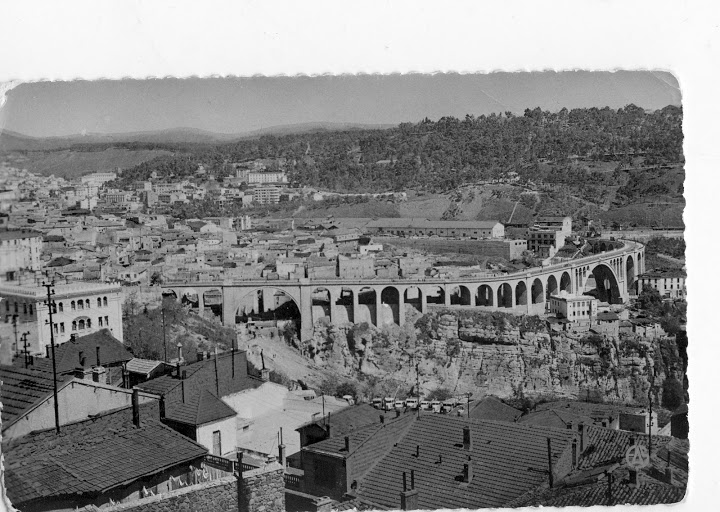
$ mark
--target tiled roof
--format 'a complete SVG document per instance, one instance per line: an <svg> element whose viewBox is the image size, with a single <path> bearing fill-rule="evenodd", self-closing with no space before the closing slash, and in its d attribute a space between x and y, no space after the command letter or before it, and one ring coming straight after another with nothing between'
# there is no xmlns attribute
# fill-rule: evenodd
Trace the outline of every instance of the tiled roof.
<svg viewBox="0 0 720 512"><path fill-rule="evenodd" d="M171 420L190 425L197 426L233 416L237 414L233 409L222 401L213 393L206 389L196 390L183 402L173 402L167 405L166 414L166 418Z"/></svg>
<svg viewBox="0 0 720 512"><path fill-rule="evenodd" d="M496 397L489 396L476 403L478 404L471 405L470 416L473 419L502 421L513 422L522 415L521 411L510 406L504 403Z"/></svg>
<svg viewBox="0 0 720 512"><path fill-rule="evenodd" d="M53 392L53 381L51 373L35 370L2 365L0 369L0 380L3 384L0 388L0 400L2 404L2 423L3 429L9 427L16 419L20 417L31 407ZM57 380L60 384L69 378L63 377Z"/></svg>
<svg viewBox="0 0 720 512"><path fill-rule="evenodd" d="M607 477L602 477L598 481L588 485L551 489L539 496L531 498L527 502L513 505L520 506L534 506L553 507L607 505L649 505L677 503L683 499L685 494L685 489L660 482L644 475L638 475L639 482L637 486L630 486L626 471L622 470L613 474L614 479L611 486L612 494L608 493Z"/></svg>
<svg viewBox="0 0 720 512"><path fill-rule="evenodd" d="M328 419L319 418L318 420L309 422L298 429L297 430L313 425L315 425L325 430L325 426L329 421L331 437L347 434L361 427L371 424L380 422L380 416L385 414L389 419L390 415L376 409L371 404L361 404L349 407L330 414Z"/></svg>
<svg viewBox="0 0 720 512"><path fill-rule="evenodd" d="M547 438L551 438L553 463L568 450L575 433L571 431L504 422L470 420L449 416L432 414L415 419L409 429L359 481L357 494L360 498L388 507L399 508L402 488L402 473L414 470L419 509L500 507L507 502L547 481ZM462 483L463 466L467 461L470 454L474 477L469 484ZM471 427L472 450L462 448L463 428L466 424ZM419 457L415 456L419 445Z"/></svg>
<svg viewBox="0 0 720 512"><path fill-rule="evenodd" d="M143 359L139 358L134 358L126 363L126 367L127 371L140 374L147 375L159 366L163 364L163 362L154 360Z"/></svg>
<svg viewBox="0 0 720 512"><path fill-rule="evenodd" d="M578 465L580 469L585 469L606 463L622 461L627 450L633 443L647 447L648 436L624 430L618 430L590 425L586 425L586 439L584 448ZM671 438L666 436L652 436L653 452L667 445Z"/></svg>
<svg viewBox="0 0 720 512"><path fill-rule="evenodd" d="M591 417L578 414L574 410L560 409L551 409L532 412L518 420L521 423L531 423L531 424L557 428L566 428L574 423L578 423L582 422L589 425L593 423L593 419Z"/></svg>
<svg viewBox="0 0 720 512"><path fill-rule="evenodd" d="M141 407L141 421L139 429L133 426L132 419L132 408L126 408L91 419L62 426L59 436L52 430L37 432L3 443L6 465L6 485L9 499L16 505L38 499L51 500L64 496L71 497L77 493L100 493L181 464L187 463L207 453L207 449L159 422L156 402Z"/></svg>
<svg viewBox="0 0 720 512"><path fill-rule="evenodd" d="M83 352L85 359L85 368L96 366L96 347L100 345L100 361L102 366L115 365L131 360L133 356L122 343L113 336L107 328L102 330L83 336L56 346L55 351L56 364L58 373L64 373L73 371L80 366L79 352Z"/></svg>

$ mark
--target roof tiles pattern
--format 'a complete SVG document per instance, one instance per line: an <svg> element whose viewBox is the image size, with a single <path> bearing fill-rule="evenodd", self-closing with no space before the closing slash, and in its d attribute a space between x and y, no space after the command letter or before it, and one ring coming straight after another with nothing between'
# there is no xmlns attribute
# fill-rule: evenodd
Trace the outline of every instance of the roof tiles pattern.
<svg viewBox="0 0 720 512"><path fill-rule="evenodd" d="M26 369L2 365L0 369L0 380L3 384L0 388L0 400L2 404L2 420L3 428L7 427L15 420L24 414L28 409L53 392L53 383L52 374L34 369ZM57 382L64 382L65 378L60 378Z"/></svg>
<svg viewBox="0 0 720 512"><path fill-rule="evenodd" d="M205 389L195 390L185 402L173 402L167 406L166 415L167 419L190 425L198 426L230 417L235 416L237 413L229 406L221 400L213 393Z"/></svg>

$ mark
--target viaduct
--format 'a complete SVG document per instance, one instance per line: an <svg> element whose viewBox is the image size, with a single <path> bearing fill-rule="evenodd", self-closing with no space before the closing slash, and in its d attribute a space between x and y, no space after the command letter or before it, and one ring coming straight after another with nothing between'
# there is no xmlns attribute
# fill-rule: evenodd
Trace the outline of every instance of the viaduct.
<svg viewBox="0 0 720 512"><path fill-rule="evenodd" d="M280 280L257 279L251 280L228 279L215 281L167 281L162 285L164 294L173 295L179 300L191 296L200 314L204 313L206 303L212 300L218 307L223 324L233 326L248 312L256 313L273 310L284 302L293 301L300 314L300 336L303 341L312 337L314 323L322 316L333 322L368 322L378 326L388 323L405 324L405 304L411 305L423 314L434 305L531 314L544 314L549 297L563 291L577 295L586 290L592 276L600 299L610 303L625 303L634 290L637 276L645 271L644 245L630 241L595 241L593 255L556 264L513 273L498 273L469 278L444 278L424 277L347 279L339 278Z"/></svg>

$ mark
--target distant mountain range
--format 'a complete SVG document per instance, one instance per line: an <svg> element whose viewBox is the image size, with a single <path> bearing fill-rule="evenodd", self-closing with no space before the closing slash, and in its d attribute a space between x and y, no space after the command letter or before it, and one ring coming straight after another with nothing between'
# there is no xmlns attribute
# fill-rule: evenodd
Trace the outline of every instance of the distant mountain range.
<svg viewBox="0 0 720 512"><path fill-rule="evenodd" d="M311 122L297 124L274 126L243 133L232 134L212 132L194 128L184 127L153 131L104 134L100 133L91 133L66 136L38 138L7 130L0 132L0 152L23 151L49 151L70 147L77 144L96 144L129 143L133 142L165 144L216 144L269 135L283 135L318 132L391 128L395 125L376 125L349 123Z"/></svg>

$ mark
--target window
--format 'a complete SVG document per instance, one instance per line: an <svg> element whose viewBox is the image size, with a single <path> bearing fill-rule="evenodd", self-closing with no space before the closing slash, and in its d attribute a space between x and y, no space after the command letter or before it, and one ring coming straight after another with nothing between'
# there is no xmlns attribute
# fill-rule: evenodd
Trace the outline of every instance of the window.
<svg viewBox="0 0 720 512"><path fill-rule="evenodd" d="M77 321L72 321L72 331L76 331L77 329Z"/></svg>
<svg viewBox="0 0 720 512"><path fill-rule="evenodd" d="M78 309L82 310L83 308L84 310L84 304L82 300L81 300L77 302Z"/></svg>
<svg viewBox="0 0 720 512"><path fill-rule="evenodd" d="M108 302L107 297L103 297L103 306L107 307L108 306Z"/></svg>
<svg viewBox="0 0 720 512"><path fill-rule="evenodd" d="M213 455L221 456L222 455L221 438L221 433L219 430L213 432Z"/></svg>
<svg viewBox="0 0 720 512"><path fill-rule="evenodd" d="M85 328L85 321L84 319L80 319L78 323L79 330L84 330Z"/></svg>
<svg viewBox="0 0 720 512"><path fill-rule="evenodd" d="M98 317L98 323L99 327L102 327L103 325L103 319L102 317Z"/></svg>
<svg viewBox="0 0 720 512"><path fill-rule="evenodd" d="M27 315L28 312L27 305L25 302L23 305L23 314L26 315Z"/></svg>
<svg viewBox="0 0 720 512"><path fill-rule="evenodd" d="M16 301L14 304L14 312L17 313L18 313L18 304Z"/></svg>
<svg viewBox="0 0 720 512"><path fill-rule="evenodd" d="M65 333L65 327L64 322L61 322L60 325L60 331L61 333Z"/></svg>
<svg viewBox="0 0 720 512"><path fill-rule="evenodd" d="M90 300L88 299L86 299L86 308L89 309L90 309Z"/></svg>
<svg viewBox="0 0 720 512"><path fill-rule="evenodd" d="M75 301L71 301L71 310L76 310L76 305Z"/></svg>
<svg viewBox="0 0 720 512"><path fill-rule="evenodd" d="M92 327L92 323L91 319L87 319L86 323L86 327L89 329Z"/></svg>
<svg viewBox="0 0 720 512"><path fill-rule="evenodd" d="M64 309L63 303L61 301L59 304L58 302L58 307L60 312L62 313Z"/></svg>
<svg viewBox="0 0 720 512"><path fill-rule="evenodd" d="M106 324L104 325L109 326L109 317L107 316L104 317L105 323Z"/></svg>
<svg viewBox="0 0 720 512"><path fill-rule="evenodd" d="M57 323L54 323L53 326L54 333L57 334L59 333L59 327Z"/></svg>
<svg viewBox="0 0 720 512"><path fill-rule="evenodd" d="M97 298L97 307L101 307L102 306L102 302L101 298Z"/></svg>
<svg viewBox="0 0 720 512"><path fill-rule="evenodd" d="M28 308L30 316L31 315L33 314L33 305L31 304L29 304Z"/></svg>

